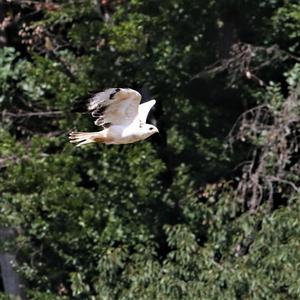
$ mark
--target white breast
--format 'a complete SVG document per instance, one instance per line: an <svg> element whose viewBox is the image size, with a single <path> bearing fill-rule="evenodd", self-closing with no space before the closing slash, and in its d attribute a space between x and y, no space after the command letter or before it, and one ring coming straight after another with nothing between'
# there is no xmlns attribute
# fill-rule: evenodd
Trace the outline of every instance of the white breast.
<svg viewBox="0 0 300 300"><path fill-rule="evenodd" d="M113 144L123 144L132 143L140 140L143 139L139 126L139 122L134 122L129 125L130 126L125 126L113 125L108 128L108 136L109 134L112 138L113 137L114 142L110 142Z"/></svg>

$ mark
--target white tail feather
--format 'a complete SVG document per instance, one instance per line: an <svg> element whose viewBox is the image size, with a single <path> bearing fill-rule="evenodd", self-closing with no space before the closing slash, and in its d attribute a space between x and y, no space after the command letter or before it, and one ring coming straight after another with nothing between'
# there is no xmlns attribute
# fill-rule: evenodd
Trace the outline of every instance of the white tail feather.
<svg viewBox="0 0 300 300"><path fill-rule="evenodd" d="M69 135L69 139L71 143L79 143L75 146L78 147L89 143L93 143L96 142L95 138L96 136L94 135L99 133L93 132L71 132Z"/></svg>

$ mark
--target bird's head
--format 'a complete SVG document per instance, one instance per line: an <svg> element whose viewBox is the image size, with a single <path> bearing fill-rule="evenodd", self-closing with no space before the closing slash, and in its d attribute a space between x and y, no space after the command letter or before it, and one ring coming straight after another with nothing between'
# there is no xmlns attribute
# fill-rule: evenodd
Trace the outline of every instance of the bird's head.
<svg viewBox="0 0 300 300"><path fill-rule="evenodd" d="M153 125L148 124L144 124L142 127L143 134L144 138L146 138L154 134L155 133L159 133L159 132L158 128Z"/></svg>

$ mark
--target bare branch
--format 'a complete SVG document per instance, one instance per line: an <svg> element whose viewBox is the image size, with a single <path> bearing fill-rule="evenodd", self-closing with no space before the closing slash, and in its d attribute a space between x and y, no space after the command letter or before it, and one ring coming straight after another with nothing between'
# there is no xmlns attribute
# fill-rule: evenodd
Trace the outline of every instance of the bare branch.
<svg viewBox="0 0 300 300"><path fill-rule="evenodd" d="M55 111L37 112L20 112L14 113L6 111L3 111L2 114L3 119L6 116L15 118L32 117L56 117L63 114L63 112L61 111Z"/></svg>
<svg viewBox="0 0 300 300"><path fill-rule="evenodd" d="M299 143L300 119L299 110L300 112L299 96L296 88L290 93L289 97L278 104L266 103L253 108L243 113L237 120L229 134L229 141L231 148L235 141L247 142L253 145L252 156L251 161L243 164L241 177L236 192L236 199L242 199L251 211L255 211L265 199L270 205L271 210L273 206L273 198L275 191L284 189L286 193L291 193L287 187L290 186L294 192L298 193L300 190L295 182L291 181L290 178L298 178L300 167L300 160L290 163L293 157L298 157Z"/></svg>
<svg viewBox="0 0 300 300"><path fill-rule="evenodd" d="M261 86L265 86L264 82L256 73L260 70L272 64L277 61L284 61L290 59L300 62L300 58L293 54L281 49L276 44L269 47L261 46L257 46L245 43L237 43L232 45L232 49L230 52L230 57L225 59L220 60L211 65L207 66L204 70L193 76L191 80L198 78L214 76L219 73L227 71L230 78L230 85L232 84L240 78L245 77L250 80L253 80Z"/></svg>

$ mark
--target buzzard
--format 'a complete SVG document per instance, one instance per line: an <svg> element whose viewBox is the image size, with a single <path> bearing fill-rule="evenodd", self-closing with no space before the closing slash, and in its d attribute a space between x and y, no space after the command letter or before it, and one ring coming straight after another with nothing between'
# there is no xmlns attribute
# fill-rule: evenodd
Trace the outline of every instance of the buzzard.
<svg viewBox="0 0 300 300"><path fill-rule="evenodd" d="M87 107L92 116L96 118L95 125L102 127L102 130L97 132L71 132L69 135L69 139L71 143L77 143L76 147L91 143L116 144L127 144L136 142L147 138L154 134L159 132L157 128L154 125L146 124L146 120L149 112L156 102L154 99L147 102L140 104L141 96L137 91L129 88L110 88L102 92L97 93L89 99Z"/></svg>

